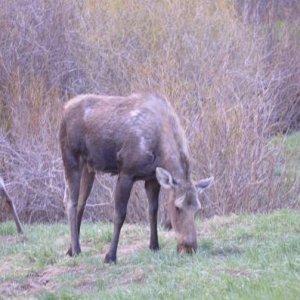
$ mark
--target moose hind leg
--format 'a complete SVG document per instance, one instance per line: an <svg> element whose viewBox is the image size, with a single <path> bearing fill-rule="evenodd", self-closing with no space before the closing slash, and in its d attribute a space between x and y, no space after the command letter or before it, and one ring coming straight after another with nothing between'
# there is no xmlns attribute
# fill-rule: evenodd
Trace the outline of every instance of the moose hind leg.
<svg viewBox="0 0 300 300"><path fill-rule="evenodd" d="M83 214L86 204L88 198L92 189L93 184L95 176L95 172L94 171L90 171L87 165L86 164L83 168L81 177L79 198L77 210L77 219L78 235L80 235L80 228Z"/></svg>
<svg viewBox="0 0 300 300"><path fill-rule="evenodd" d="M116 256L119 239L121 229L125 219L127 210L127 206L133 184L132 178L124 174L120 174L117 183L115 191L115 201L114 224L114 229L113 236L109 250L105 257L105 263L116 263Z"/></svg>
<svg viewBox="0 0 300 300"><path fill-rule="evenodd" d="M157 228L157 216L159 205L159 198L160 186L157 180L156 179L146 180L145 185L146 193L148 198L149 204L149 210L150 232L150 249L154 251L160 250L159 249L158 237Z"/></svg>
<svg viewBox="0 0 300 300"><path fill-rule="evenodd" d="M71 235L71 246L67 253L71 256L78 255L81 251L79 241L78 229L77 214L77 210L79 193L80 187L81 171L78 158L71 153L69 151L67 156L64 152L63 158L65 170L65 175L66 185L65 196L68 199L64 199Z"/></svg>
<svg viewBox="0 0 300 300"><path fill-rule="evenodd" d="M77 208L77 220L78 240L80 237L80 230L83 213L86 205L87 200L90 194L93 184L95 176L95 172L91 171L89 171L88 167L85 165L82 170L80 185L79 198ZM70 247L67 253L70 255L72 252L72 245L70 245Z"/></svg>

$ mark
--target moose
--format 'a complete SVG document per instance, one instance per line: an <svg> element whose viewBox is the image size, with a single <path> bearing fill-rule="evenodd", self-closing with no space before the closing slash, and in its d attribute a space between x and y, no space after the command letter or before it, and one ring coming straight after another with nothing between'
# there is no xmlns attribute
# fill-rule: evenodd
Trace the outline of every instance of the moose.
<svg viewBox="0 0 300 300"><path fill-rule="evenodd" d="M23 230L13 202L11 198L7 192L5 186L4 182L1 176L0 177L0 198L4 199L4 200L7 205L9 209L10 213L12 213L17 229L17 230L19 234L23 234Z"/></svg>
<svg viewBox="0 0 300 300"><path fill-rule="evenodd" d="M157 226L158 205L160 188L167 189L167 208L177 241L177 250L180 254L196 252L197 246L197 238L195 224L195 216L199 211L201 207L198 197L198 193L209 187L214 178L206 178L196 183L192 182L188 148L185 135L175 112L168 101L163 96L148 94L133 94L127 97L115 96L105 96L89 94L80 95L70 100L65 104L60 128L59 137L65 176L65 184L64 203L67 213L71 236L71 244L66 254L72 256L77 255L81 252L79 240L81 222L87 199L91 191L96 171L105 172L118 176L114 194L114 226L113 235L110 247L105 257L105 263L115 263L117 258L117 250L120 232L126 216L127 205L134 182L140 180L144 180L149 206L150 236L150 249L154 251L159 249Z"/></svg>

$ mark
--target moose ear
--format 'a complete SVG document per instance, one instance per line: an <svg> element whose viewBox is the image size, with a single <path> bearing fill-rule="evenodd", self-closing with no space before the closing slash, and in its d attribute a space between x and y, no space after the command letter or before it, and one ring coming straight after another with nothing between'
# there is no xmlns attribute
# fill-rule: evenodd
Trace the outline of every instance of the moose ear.
<svg viewBox="0 0 300 300"><path fill-rule="evenodd" d="M212 175L211 177L203 179L196 183L195 186L198 192L201 193L206 189L209 188L214 180L214 178Z"/></svg>
<svg viewBox="0 0 300 300"><path fill-rule="evenodd" d="M4 182L1 176L0 177L0 190L1 190L5 188L4 183Z"/></svg>
<svg viewBox="0 0 300 300"><path fill-rule="evenodd" d="M168 171L163 168L159 167L157 167L156 170L156 177L158 181L161 186L167 189L174 187L174 182L172 176Z"/></svg>

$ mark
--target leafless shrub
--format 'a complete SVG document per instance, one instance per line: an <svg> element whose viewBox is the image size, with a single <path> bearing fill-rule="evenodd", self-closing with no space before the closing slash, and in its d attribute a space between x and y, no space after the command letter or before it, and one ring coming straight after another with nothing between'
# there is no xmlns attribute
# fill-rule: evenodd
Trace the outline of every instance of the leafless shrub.
<svg viewBox="0 0 300 300"><path fill-rule="evenodd" d="M288 19L290 8L281 13L282 5L269 4L264 6L259 2L221 0L217 1L122 1L81 1L12 0L4 2L0 10L0 117L0 172L7 178L7 187L14 198L22 219L28 222L61 220L64 214L62 202L64 184L60 154L57 137L62 105L68 96L84 92L127 95L136 91L154 90L167 96L177 110L190 142L195 179L213 174L216 180L214 187L203 199L205 216L246 211L268 211L275 208L300 206L295 201L300 179L288 174L287 163L280 146L272 143L271 135L299 128L300 120L300 106L299 13ZM115 178L108 176L97 176L98 185L94 186L84 217L90 220L103 219L110 220L113 215L113 187ZM139 183L135 188L129 203L128 221L141 221L147 217L147 201ZM298 7L297 2L289 1L291 5Z"/></svg>

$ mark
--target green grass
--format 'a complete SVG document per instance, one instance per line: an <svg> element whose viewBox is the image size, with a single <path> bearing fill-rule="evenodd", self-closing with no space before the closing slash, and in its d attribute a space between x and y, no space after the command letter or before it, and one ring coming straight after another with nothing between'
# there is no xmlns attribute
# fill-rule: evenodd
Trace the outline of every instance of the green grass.
<svg viewBox="0 0 300 300"><path fill-rule="evenodd" d="M282 136L278 136L275 138L273 140L276 145L283 145L284 153L285 156L288 160L288 172L291 174L295 174L299 176L300 176L300 132L296 132L287 136L286 135Z"/></svg>
<svg viewBox="0 0 300 300"><path fill-rule="evenodd" d="M278 146L282 149L282 161L278 161L276 168L275 174L283 179L283 184L278 192L283 194L279 199L287 199L289 202L288 207L299 207L300 201L300 132L294 132L293 134L287 135L279 135L272 139L273 145ZM284 163L281 162L284 161Z"/></svg>
<svg viewBox="0 0 300 300"><path fill-rule="evenodd" d="M299 153L298 154L298 158L300 155L299 151L300 147L300 132L296 132L292 134L288 136L287 136L284 142L286 146L286 148L290 151Z"/></svg>
<svg viewBox="0 0 300 300"><path fill-rule="evenodd" d="M291 156L291 163L289 164L288 168L298 176L299 179L300 177L300 132L297 132L287 137L289 138L287 138L284 142L285 148L286 148L287 154Z"/></svg>
<svg viewBox="0 0 300 300"><path fill-rule="evenodd" d="M266 215L254 215L217 217L197 223L199 235L199 245L197 253L191 256L179 256L176 252L176 243L171 233L159 230L161 250L155 254L148 249L149 227L125 224L121 236L117 265L107 265L102 262L111 238L112 224L83 224L81 242L83 253L75 258L70 258L65 255L69 242L68 225L61 224L25 226L26 233L24 237L17 235L13 223L9 222L0 224L0 298L73 299L276 299L300 299L300 213L296 211L284 210Z"/></svg>

